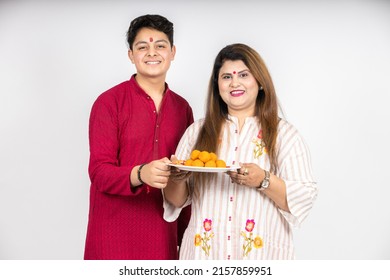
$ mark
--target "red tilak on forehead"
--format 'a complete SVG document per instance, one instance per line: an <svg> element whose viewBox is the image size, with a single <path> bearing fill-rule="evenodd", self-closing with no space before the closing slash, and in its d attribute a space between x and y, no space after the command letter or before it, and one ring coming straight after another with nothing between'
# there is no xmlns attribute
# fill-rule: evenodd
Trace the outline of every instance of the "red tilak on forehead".
<svg viewBox="0 0 390 280"><path fill-rule="evenodd" d="M150 42L153 42L153 38L151 36L149 39Z"/></svg>
<svg viewBox="0 0 390 280"><path fill-rule="evenodd" d="M236 74L236 71L233 71L233 74Z"/></svg>

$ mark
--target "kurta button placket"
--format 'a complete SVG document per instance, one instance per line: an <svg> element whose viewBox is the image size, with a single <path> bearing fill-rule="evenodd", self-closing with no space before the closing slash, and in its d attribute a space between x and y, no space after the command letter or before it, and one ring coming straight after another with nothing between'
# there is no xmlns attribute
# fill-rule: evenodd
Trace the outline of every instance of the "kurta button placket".
<svg viewBox="0 0 390 280"><path fill-rule="evenodd" d="M229 188L229 196L228 211L227 232L226 231L227 237L227 259L229 260L231 259L232 251L232 220L234 205L234 195L235 184L231 184ZM234 130L236 145L232 147L234 147L234 155L232 163L234 165L236 164L238 148L237 144L238 142L238 131L235 127Z"/></svg>
<svg viewBox="0 0 390 280"><path fill-rule="evenodd" d="M229 198L228 211L229 217L227 223L227 227L226 231L227 235L227 249L228 259L231 254L232 248L232 242L231 238L232 230L232 219L231 217L234 205L233 204L234 200L232 194L232 190L230 190L229 193Z"/></svg>
<svg viewBox="0 0 390 280"><path fill-rule="evenodd" d="M155 127L154 138L154 142L153 157L156 158L159 156L159 147L158 145L160 132L159 134L159 127L160 119L161 117L156 109L153 99L149 96L148 95L148 100L152 109L152 112L154 116L155 120Z"/></svg>
<svg viewBox="0 0 390 280"><path fill-rule="evenodd" d="M238 147L235 147L234 152L237 153L238 149ZM233 160L232 164L235 165L236 161L237 160ZM236 156L235 157L236 159Z"/></svg>

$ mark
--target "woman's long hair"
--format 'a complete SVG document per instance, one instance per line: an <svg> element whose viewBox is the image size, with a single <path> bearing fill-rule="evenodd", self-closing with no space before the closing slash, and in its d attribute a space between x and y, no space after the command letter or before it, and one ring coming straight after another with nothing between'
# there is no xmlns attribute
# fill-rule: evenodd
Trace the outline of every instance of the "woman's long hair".
<svg viewBox="0 0 390 280"><path fill-rule="evenodd" d="M276 143L278 124L279 119L278 112L278 103L277 98L272 80L267 68L261 56L252 48L244 44L232 44L223 48L218 54L215 60L209 83L206 107L206 113L204 125L201 129L194 147L194 149L219 152L219 141L223 125L228 119L228 108L225 102L221 98L218 85L218 79L220 70L224 62L228 60L233 61L241 60L248 68L258 83L259 91L256 101L255 115L258 119L262 130L262 135L270 161L271 167L271 171L275 172L277 170L276 149Z"/></svg>

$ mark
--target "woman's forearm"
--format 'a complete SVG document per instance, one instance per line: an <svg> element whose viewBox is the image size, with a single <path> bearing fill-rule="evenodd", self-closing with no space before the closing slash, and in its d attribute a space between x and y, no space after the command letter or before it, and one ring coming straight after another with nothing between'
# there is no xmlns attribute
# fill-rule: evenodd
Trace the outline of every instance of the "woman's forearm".
<svg viewBox="0 0 390 280"><path fill-rule="evenodd" d="M188 191L187 182L186 180L176 181L170 179L168 182L167 186L163 189L165 198L168 202L176 207L182 207L186 201L189 193Z"/></svg>
<svg viewBox="0 0 390 280"><path fill-rule="evenodd" d="M275 175L271 174L270 179L270 183L268 189L260 190L272 200L274 201L279 208L287 212L290 212L289 209L287 201L286 188L285 182L281 179Z"/></svg>

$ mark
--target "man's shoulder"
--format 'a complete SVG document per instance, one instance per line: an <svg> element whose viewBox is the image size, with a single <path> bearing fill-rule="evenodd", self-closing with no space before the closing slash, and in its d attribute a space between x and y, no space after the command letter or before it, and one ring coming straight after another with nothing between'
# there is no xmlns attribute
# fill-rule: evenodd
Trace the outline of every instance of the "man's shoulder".
<svg viewBox="0 0 390 280"><path fill-rule="evenodd" d="M123 94L123 92L127 90L130 86L130 82L128 81L124 81L122 82L117 84L108 89L101 94L102 95L110 95Z"/></svg>
<svg viewBox="0 0 390 280"><path fill-rule="evenodd" d="M108 100L120 98L122 96L127 92L130 86L129 83L129 81L125 81L115 85L101 93L97 98L97 100Z"/></svg>

